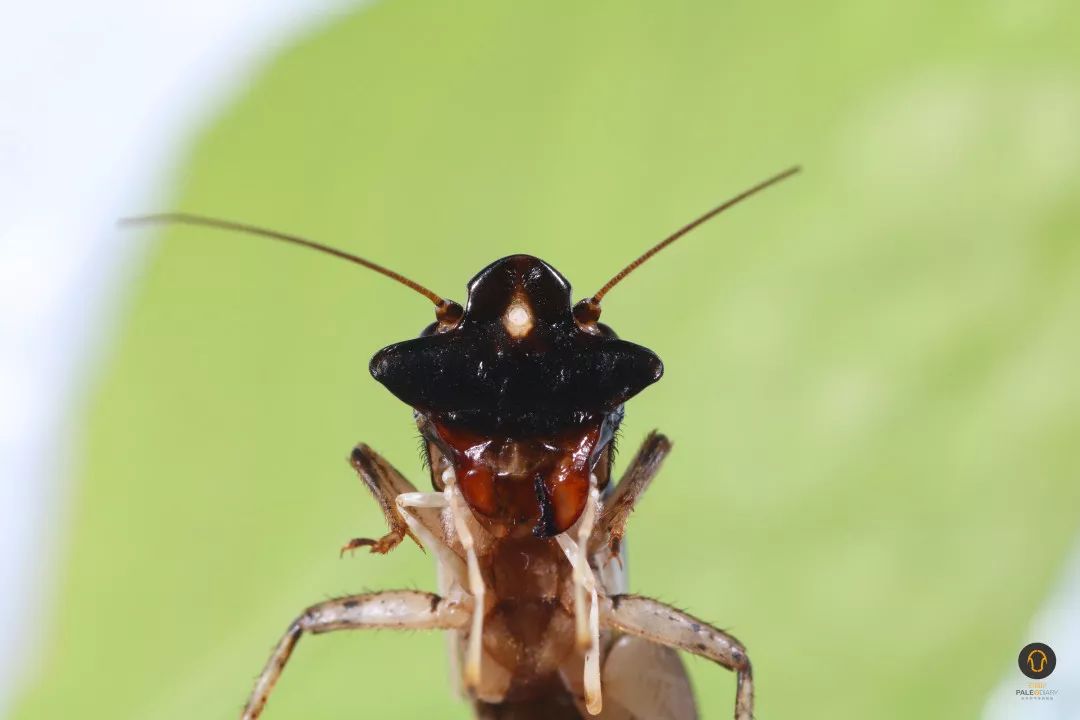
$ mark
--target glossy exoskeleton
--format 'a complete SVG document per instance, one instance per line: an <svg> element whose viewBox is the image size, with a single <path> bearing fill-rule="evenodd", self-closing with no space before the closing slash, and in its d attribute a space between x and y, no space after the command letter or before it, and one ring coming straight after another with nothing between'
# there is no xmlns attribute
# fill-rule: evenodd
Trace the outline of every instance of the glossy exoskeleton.
<svg viewBox="0 0 1080 720"><path fill-rule="evenodd" d="M625 401L662 376L661 360L648 349L617 338L609 328L598 323L580 323L573 317L569 282L550 265L532 256L514 255L497 261L482 270L468 285L468 302L460 320L432 324L419 338L391 345L377 353L370 363L372 376L413 409L432 457L451 461L462 495L486 531L498 538L551 538L569 529L580 517L589 495L589 477L604 457L604 488L611 439L621 419Z"/></svg>
<svg viewBox="0 0 1080 720"><path fill-rule="evenodd" d="M627 592L622 539L628 517L672 447L658 432L650 434L616 485L611 482L613 440L628 400L662 377L663 365L652 350L622 339L599 320L601 298L635 268L668 244L733 204L797 171L794 167L751 188L680 229L633 262L593 296L573 305L569 282L547 262L528 255L511 255L489 264L469 282L465 308L393 272L357 257L298 237L241 224L181 214L136 217L137 222L181 222L227 228L277 238L344 257L404 283L436 303L436 320L417 337L382 348L370 361L371 375L412 410L427 453L433 491L421 492L368 445L359 444L349 461L380 505L390 530L379 539L352 539L342 551L363 547L386 554L408 536L434 555L438 564L439 594L403 589L343 597L311 605L291 624L263 670L243 712L244 720L257 719L301 635L360 628L439 629L453 632L452 664L455 681L479 718L507 720L691 720L699 714L677 649L710 659L737 673L735 718L751 720L753 710L752 665L736 638L668 604Z"/></svg>

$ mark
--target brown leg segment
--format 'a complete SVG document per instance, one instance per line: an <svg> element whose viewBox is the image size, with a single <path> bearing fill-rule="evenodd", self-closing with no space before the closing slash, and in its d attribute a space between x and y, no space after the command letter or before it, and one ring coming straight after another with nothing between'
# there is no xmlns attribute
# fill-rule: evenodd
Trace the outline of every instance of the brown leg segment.
<svg viewBox="0 0 1080 720"><path fill-rule="evenodd" d="M736 720L753 720L753 689L751 664L744 647L732 636L686 613L653 599L632 595L617 595L601 600L601 624L605 627L645 639L657 644L685 651L711 660L737 673L737 688L734 716Z"/></svg>
<svg viewBox="0 0 1080 720"><path fill-rule="evenodd" d="M395 503L395 498L402 493L416 492L415 486L383 458L366 444L360 443L352 451L349 461L378 503L386 519L390 531L380 539L356 538L349 541L341 550L341 554L362 547L370 547L373 553L385 554L397 546L405 536L409 536L420 546L419 540L410 532Z"/></svg>
<svg viewBox="0 0 1080 720"><path fill-rule="evenodd" d="M372 628L395 629L454 629L464 627L470 619L470 608L447 600L431 593L400 590L343 597L314 605L305 610L287 629L258 678L243 712L242 720L255 720L261 713L296 644L305 632L316 634L338 630Z"/></svg>
<svg viewBox="0 0 1080 720"><path fill-rule="evenodd" d="M594 528L589 544L590 551L595 552L607 541L612 557L617 556L627 521L638 500L646 490L673 446L667 437L654 431L647 437L610 496L603 500L603 508Z"/></svg>

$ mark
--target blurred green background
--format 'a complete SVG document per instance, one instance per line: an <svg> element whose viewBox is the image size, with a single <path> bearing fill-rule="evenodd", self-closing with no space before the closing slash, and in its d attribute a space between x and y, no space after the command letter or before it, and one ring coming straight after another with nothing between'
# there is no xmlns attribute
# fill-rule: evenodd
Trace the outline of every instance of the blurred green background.
<svg viewBox="0 0 1080 720"><path fill-rule="evenodd" d="M630 526L632 586L717 622L746 642L758 673L759 718L967 718L977 716L991 687L1007 671L1080 526L1080 335L1080 42L1080 7L1050 0L881 3L621 2L441 3L389 0L342 18L283 51L201 134L178 176L171 206L306 234L368 256L460 300L470 276L496 257L522 251L548 259L585 296L648 245L720 200L797 161L806 172L696 232L636 274L605 301L605 321L665 359L666 376L628 406L623 458L655 426L674 437L676 449ZM367 361L378 348L417 333L432 317L426 302L386 280L323 256L240 236L181 228L163 234L127 305L123 329L87 412L67 556L44 666L15 718L235 718L272 644L299 609L329 596L371 589L435 586L429 558L405 544L389 557L337 558L346 538L383 532L381 514L343 459L354 443L364 439L423 484L410 412L368 376ZM303 641L268 709L266 718L466 718L469 712L449 692L441 636L383 633L330 635ZM705 718L729 717L735 684L730 673L695 660L690 666Z"/></svg>

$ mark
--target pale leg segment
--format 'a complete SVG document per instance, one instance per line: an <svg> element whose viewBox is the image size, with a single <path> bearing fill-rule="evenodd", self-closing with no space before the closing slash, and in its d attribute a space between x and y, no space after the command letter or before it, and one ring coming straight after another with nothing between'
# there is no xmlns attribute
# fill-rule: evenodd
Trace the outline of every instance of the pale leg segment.
<svg viewBox="0 0 1080 720"><path fill-rule="evenodd" d="M558 535L556 539L571 565L573 573L576 637L579 647L585 649L584 686L587 711L596 716L602 711L599 635L599 609L597 585L587 557L587 544L593 529L599 497L595 474L590 479L589 497L578 527L578 541L573 541L566 532ZM586 611L585 593L589 593L590 603Z"/></svg>
<svg viewBox="0 0 1080 720"><path fill-rule="evenodd" d="M468 622L468 604L460 604L431 593L417 591L399 590L343 597L316 604L305 610L289 627L279 642L258 678L242 714L242 720L256 720L261 714L272 691L301 636L305 633L317 634L338 630L372 628L405 629L459 629Z"/></svg>
<svg viewBox="0 0 1080 720"><path fill-rule="evenodd" d="M739 641L729 634L697 618L659 601L635 595L617 595L603 599L602 623L605 627L645 639L656 644L685 651L711 660L737 673L737 685L734 720L753 720L753 688L751 664L745 649Z"/></svg>
<svg viewBox="0 0 1080 720"><path fill-rule="evenodd" d="M466 651L464 674L464 681L467 688L471 690L479 685L482 648L482 637L485 608L485 586L480 570L473 537L466 521L468 510L456 486L456 478L452 469L448 468L443 474L445 500L449 508L457 535L466 554L469 590L474 602L471 630Z"/></svg>
<svg viewBox="0 0 1080 720"><path fill-rule="evenodd" d="M442 509L447 507L447 500L444 493L432 492L409 492L398 495L395 499L396 506L409 529L420 541L422 545L435 553L439 562L449 570L460 586L465 587L467 580L467 571L462 559L451 549L445 539L437 536L411 510L416 509Z"/></svg>

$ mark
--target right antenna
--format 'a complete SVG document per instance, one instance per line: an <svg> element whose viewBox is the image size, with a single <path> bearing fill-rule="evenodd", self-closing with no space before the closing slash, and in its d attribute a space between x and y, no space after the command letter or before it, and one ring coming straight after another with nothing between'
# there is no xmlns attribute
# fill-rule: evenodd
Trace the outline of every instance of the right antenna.
<svg viewBox="0 0 1080 720"><path fill-rule="evenodd" d="M759 183L731 198L682 227L652 247L629 264L613 277L596 293L592 297L580 301L574 308L575 317L581 322L595 322L600 316L600 301L611 289L642 264L687 233L729 208L749 197L801 171L801 166L793 166Z"/></svg>

